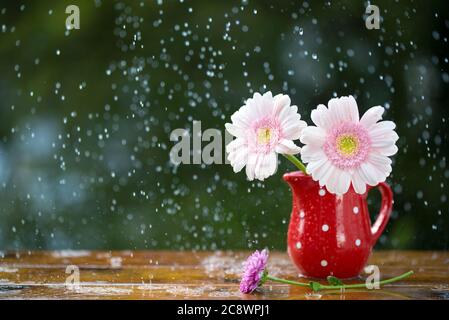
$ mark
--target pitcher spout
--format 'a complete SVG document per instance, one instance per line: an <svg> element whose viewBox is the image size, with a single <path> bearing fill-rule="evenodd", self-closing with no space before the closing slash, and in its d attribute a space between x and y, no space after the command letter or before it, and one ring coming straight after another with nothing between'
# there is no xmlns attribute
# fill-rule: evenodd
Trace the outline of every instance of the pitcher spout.
<svg viewBox="0 0 449 320"><path fill-rule="evenodd" d="M307 179L311 177L309 176L304 173L300 171L296 171L294 172L290 172L283 175L283 179L293 188L296 183L298 182L307 180Z"/></svg>

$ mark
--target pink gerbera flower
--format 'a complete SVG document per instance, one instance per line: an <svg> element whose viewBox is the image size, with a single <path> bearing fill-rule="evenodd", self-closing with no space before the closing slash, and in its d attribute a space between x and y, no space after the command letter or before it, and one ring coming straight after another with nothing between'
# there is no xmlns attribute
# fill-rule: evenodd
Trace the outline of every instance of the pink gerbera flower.
<svg viewBox="0 0 449 320"><path fill-rule="evenodd" d="M392 170L390 156L394 155L398 150L395 144L399 137L394 130L396 125L391 121L380 121L385 108L378 106L370 108L360 119L357 104L353 96L331 99L328 103L328 108L322 104L312 111L311 118L316 126L310 126L303 130L300 140L305 144L301 152L301 158L307 165L307 173L311 174L313 179L320 182L321 187L325 185L329 192L341 195L347 192L351 184L357 193L362 194L366 192L366 185L374 186L386 179Z"/></svg>
<svg viewBox="0 0 449 320"><path fill-rule="evenodd" d="M243 106L231 116L232 123L226 123L226 128L228 132L237 138L227 145L226 149L229 154L228 158L235 172L238 172L246 166L246 173L249 180L257 179L262 180L274 174L277 168L278 163L277 158L278 153L290 155L299 153L301 149L292 142L299 138L303 129L307 126L305 122L301 120L301 116L297 113L298 107L290 105L291 101L287 95L279 94L273 97L271 91L262 95L256 92L253 97L247 100L245 105Z"/></svg>
<svg viewBox="0 0 449 320"><path fill-rule="evenodd" d="M243 273L240 285L240 291L243 293L251 293L263 282L263 278L267 263L268 259L268 250L265 249L259 252L257 249L251 256L250 255L244 264L244 273Z"/></svg>

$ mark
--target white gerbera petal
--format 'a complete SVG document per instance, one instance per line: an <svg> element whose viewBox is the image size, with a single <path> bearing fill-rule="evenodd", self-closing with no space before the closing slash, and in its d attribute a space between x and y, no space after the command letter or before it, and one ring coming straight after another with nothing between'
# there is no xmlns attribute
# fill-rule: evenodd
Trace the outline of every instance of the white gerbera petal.
<svg viewBox="0 0 449 320"><path fill-rule="evenodd" d="M395 155L398 151L398 147L395 145L391 145L387 147L383 147L376 150L376 151L385 156L391 156Z"/></svg>
<svg viewBox="0 0 449 320"><path fill-rule="evenodd" d="M343 171L338 168L334 167L331 173L325 186L328 191L334 194L337 194L339 180L342 172Z"/></svg>
<svg viewBox="0 0 449 320"><path fill-rule="evenodd" d="M280 143L276 146L275 150L277 153L284 154L291 154L291 155L299 153L301 150L301 148L293 143L291 140L284 139L279 142Z"/></svg>
<svg viewBox="0 0 449 320"><path fill-rule="evenodd" d="M380 120L382 119L382 116L384 112L384 108L380 106L376 106L367 110L364 114L360 120L360 122L365 128L369 129Z"/></svg>
<svg viewBox="0 0 449 320"><path fill-rule="evenodd" d="M226 130L232 135L236 137L242 138L245 136L245 132L243 128L230 123L226 123L225 126Z"/></svg>
<svg viewBox="0 0 449 320"><path fill-rule="evenodd" d="M257 104L257 105L259 109L259 114L262 115L269 114L273 112L274 108L274 102L272 94L269 90L268 92L267 92L263 95L259 104Z"/></svg>
<svg viewBox="0 0 449 320"><path fill-rule="evenodd" d="M331 174L328 179L326 186L329 192L339 195L341 195L347 192L349 188L351 180L351 175L347 172L343 170L341 170L337 168L333 168Z"/></svg>
<svg viewBox="0 0 449 320"><path fill-rule="evenodd" d="M379 153L373 152L372 152L369 157L369 161L375 165L391 165L392 161L390 158Z"/></svg>
<svg viewBox="0 0 449 320"><path fill-rule="evenodd" d="M234 172L238 172L242 170L242 168L246 165L248 154L248 149L246 145L246 141L245 140L241 138L237 138L231 142L226 146L226 151L228 152L228 156L227 157L230 162L230 163L233 168Z"/></svg>
<svg viewBox="0 0 449 320"><path fill-rule="evenodd" d="M373 165L377 170L378 171L380 180L384 181L386 177L391 173L392 169L391 164L391 160L387 157L380 154L375 153L371 153L369 157L369 163Z"/></svg>
<svg viewBox="0 0 449 320"><path fill-rule="evenodd" d="M396 127L396 124L392 121L380 121L372 126L370 132L370 136L372 137L377 136L381 136L387 133L389 133L393 131Z"/></svg>
<svg viewBox="0 0 449 320"><path fill-rule="evenodd" d="M359 116L357 104L355 100L352 96L348 97L344 97L331 99L328 104L330 113L334 123L337 122L347 121L354 122L359 122Z"/></svg>
<svg viewBox="0 0 449 320"><path fill-rule="evenodd" d="M247 149L243 149L238 153L234 153L237 155L236 156L233 160L229 159L233 168L233 170L235 173L240 172L247 163L248 156L247 151Z"/></svg>
<svg viewBox="0 0 449 320"><path fill-rule="evenodd" d="M289 121L286 121L285 126L283 125L284 129L283 130L283 134L285 138L291 140L295 140L299 139L303 131L307 126L306 122L301 120L299 114L298 117L295 117Z"/></svg>
<svg viewBox="0 0 449 320"><path fill-rule="evenodd" d="M283 108L290 106L291 102L289 95L279 94L274 97L274 107L273 114L277 116Z"/></svg>
<svg viewBox="0 0 449 320"><path fill-rule="evenodd" d="M244 128L248 127L251 123L251 116L250 107L249 109L247 105L243 106L242 106L240 110L234 113L231 117L231 119L232 123L238 127L242 127Z"/></svg>
<svg viewBox="0 0 449 320"><path fill-rule="evenodd" d="M249 153L248 156L246 167L246 173L248 180L252 181L253 179L254 181L255 175L256 166L258 159L259 155L256 153Z"/></svg>
<svg viewBox="0 0 449 320"><path fill-rule="evenodd" d="M326 140L326 135L325 131L318 127L313 126L309 126L303 130L301 135L300 140L302 143L307 144L319 146L322 146Z"/></svg>
<svg viewBox="0 0 449 320"><path fill-rule="evenodd" d="M360 167L360 172L362 176L362 177L366 182L368 185L373 186L377 185L380 182L384 180L381 174L377 169L377 168L367 161L366 163L363 163Z"/></svg>
<svg viewBox="0 0 449 320"><path fill-rule="evenodd" d="M345 194L348 190L350 186L351 180L351 176L349 172L341 170L340 176L338 180L336 192L335 193L339 195Z"/></svg>
<svg viewBox="0 0 449 320"><path fill-rule="evenodd" d="M322 158L327 158L321 147L319 147L315 145L312 145L308 144L301 148L301 158L304 163L307 163L318 160Z"/></svg>
<svg viewBox="0 0 449 320"><path fill-rule="evenodd" d="M356 193L360 194L364 194L366 191L366 183L362 177L359 171L361 169L355 169L353 173L351 179L352 181L352 185Z"/></svg>
<svg viewBox="0 0 449 320"><path fill-rule="evenodd" d="M277 153L273 152L265 159L266 169L266 176L264 177L268 177L272 175L276 172L278 165L278 157Z"/></svg>
<svg viewBox="0 0 449 320"><path fill-rule="evenodd" d="M378 150L386 148L384 149L386 149L394 145L394 137L390 137L392 138L389 140L385 136L384 139L373 139L371 145L372 148Z"/></svg>
<svg viewBox="0 0 449 320"><path fill-rule="evenodd" d="M297 106L293 105L294 106L284 106L280 111L278 114L278 118L282 125L285 125L288 120L297 113Z"/></svg>
<svg viewBox="0 0 449 320"><path fill-rule="evenodd" d="M319 180L319 185L322 187L326 185L328 185L328 181L332 178L334 177L334 172L339 169L334 166L335 165L330 164L330 165L323 175ZM331 162L329 161L328 161L329 163Z"/></svg>
<svg viewBox="0 0 449 320"><path fill-rule="evenodd" d="M313 178L316 182L324 178L327 173L328 173L332 166L329 160L325 159L325 161L318 167L314 170L313 174Z"/></svg>
<svg viewBox="0 0 449 320"><path fill-rule="evenodd" d="M324 164L328 161L326 158L320 158L319 160L311 162L306 166L307 173L311 174L315 181L319 179L316 176L319 171Z"/></svg>
<svg viewBox="0 0 449 320"><path fill-rule="evenodd" d="M349 97L345 97L335 98L331 99L328 104L330 113L335 123L336 122L348 121L353 122L359 122L359 114L357 104L355 100L352 96L347 96Z"/></svg>
<svg viewBox="0 0 449 320"><path fill-rule="evenodd" d="M343 97L341 98L341 102L343 105L347 114L348 119L353 122L358 122L359 120L359 112L357 103L353 96L349 96L347 97Z"/></svg>
<svg viewBox="0 0 449 320"><path fill-rule="evenodd" d="M239 138L232 140L226 147L226 152L229 153L236 151L236 150L245 145L246 145L246 143L245 139L241 138Z"/></svg>
<svg viewBox="0 0 449 320"><path fill-rule="evenodd" d="M326 131L331 128L331 126L330 115L328 110L325 105L320 104L316 109L312 110L311 114L311 118L313 122L316 126L321 128L325 131Z"/></svg>
<svg viewBox="0 0 449 320"><path fill-rule="evenodd" d="M265 114L263 106L264 104L264 100L261 94L257 92L253 95L253 98L249 98L246 102L245 104L248 106L248 110L254 120L254 117L261 117Z"/></svg>
<svg viewBox="0 0 449 320"><path fill-rule="evenodd" d="M393 121L382 121L372 126L371 125L370 136L372 144L372 147L377 149L380 148L385 148L389 147L395 143L399 138L398 134L394 130L396 126Z"/></svg>
<svg viewBox="0 0 449 320"><path fill-rule="evenodd" d="M329 100L328 105L329 118L331 123L331 126L335 126L336 125L342 121L342 119L340 119L340 113L339 111L340 105L337 98L334 98Z"/></svg>
<svg viewBox="0 0 449 320"><path fill-rule="evenodd" d="M274 151L272 153L260 155L259 156L255 169L255 178L262 181L266 178L274 174L277 168L277 155Z"/></svg>

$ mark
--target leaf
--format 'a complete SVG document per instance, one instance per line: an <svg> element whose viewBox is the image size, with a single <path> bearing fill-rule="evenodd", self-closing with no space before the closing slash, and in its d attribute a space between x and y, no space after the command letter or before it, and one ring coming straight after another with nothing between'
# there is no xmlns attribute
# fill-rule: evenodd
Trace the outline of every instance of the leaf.
<svg viewBox="0 0 449 320"><path fill-rule="evenodd" d="M313 281L309 283L309 285L313 291L319 291L321 288L321 284L317 282L313 282Z"/></svg>
<svg viewBox="0 0 449 320"><path fill-rule="evenodd" d="M329 276L328 275L327 280L330 285L336 286L340 286L344 285L342 281L338 278L333 276Z"/></svg>

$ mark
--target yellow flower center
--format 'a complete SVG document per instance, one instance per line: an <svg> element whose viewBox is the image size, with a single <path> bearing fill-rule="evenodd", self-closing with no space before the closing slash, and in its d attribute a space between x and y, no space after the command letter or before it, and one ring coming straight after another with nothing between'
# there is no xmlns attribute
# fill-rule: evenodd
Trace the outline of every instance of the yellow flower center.
<svg viewBox="0 0 449 320"><path fill-rule="evenodd" d="M343 156L348 157L353 155L358 151L359 147L359 142L358 138L352 135L347 135L343 134L345 135L340 135L337 139L336 143L338 152Z"/></svg>
<svg viewBox="0 0 449 320"><path fill-rule="evenodd" d="M271 138L271 132L270 128L259 128L257 132L257 138L259 143L262 144L267 144L270 142Z"/></svg>

